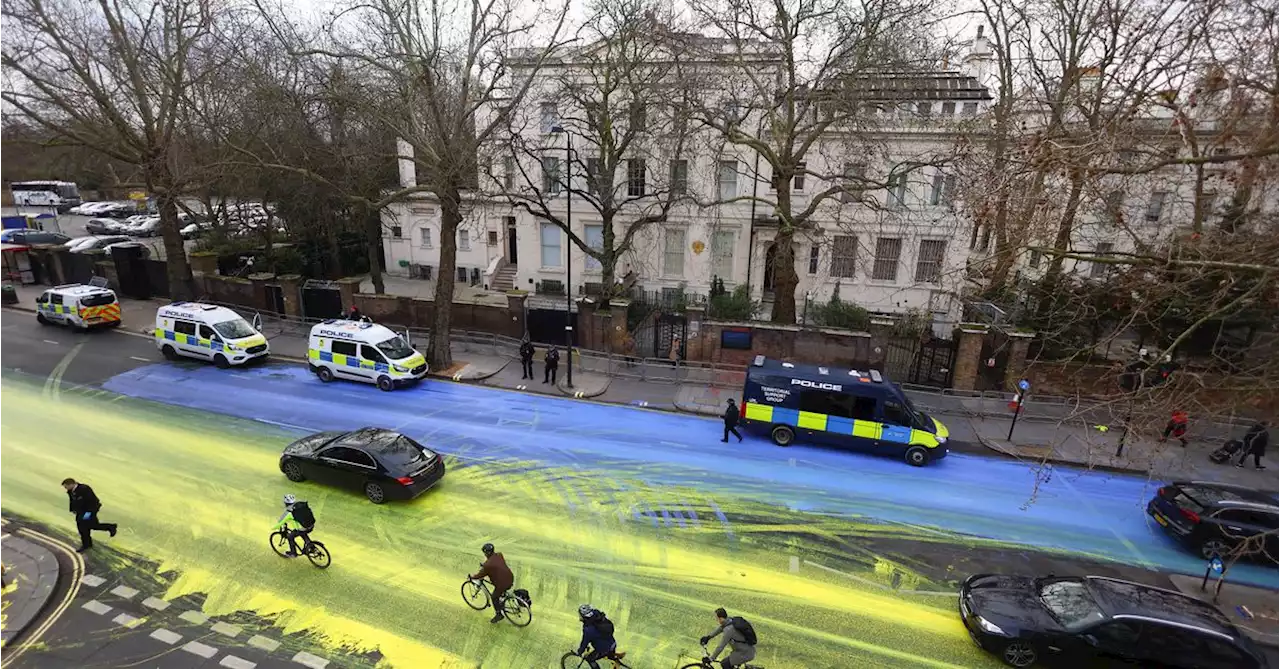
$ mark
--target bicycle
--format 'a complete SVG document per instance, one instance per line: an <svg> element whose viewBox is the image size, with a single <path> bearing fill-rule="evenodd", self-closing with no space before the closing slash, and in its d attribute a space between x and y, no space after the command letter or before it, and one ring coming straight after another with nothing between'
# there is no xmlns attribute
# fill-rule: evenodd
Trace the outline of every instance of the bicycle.
<svg viewBox="0 0 1280 669"><path fill-rule="evenodd" d="M461 584L461 593L464 601L468 606L477 611L484 610L490 606L492 598L492 583L487 579L475 579L469 578ZM527 601L514 595L513 590L505 592L500 603L503 617L517 627L524 627L530 624L532 620L531 604Z"/></svg>
<svg viewBox="0 0 1280 669"><path fill-rule="evenodd" d="M572 651L564 654L561 659L560 665L562 669L590 669L590 666L584 657ZM612 669L631 669L631 667L623 662L616 650L600 659L609 661L612 665ZM571 658L575 658L579 661L575 664L571 662Z"/></svg>
<svg viewBox="0 0 1280 669"><path fill-rule="evenodd" d="M325 569L331 564L331 557L323 543L311 540L308 535L302 535L304 544L301 551L316 568ZM286 557L291 546L288 538L283 530L277 530L271 533L269 541L274 551L282 557Z"/></svg>
<svg viewBox="0 0 1280 669"><path fill-rule="evenodd" d="M683 665L678 669L720 669L719 662L711 659L709 650L706 644L701 644L703 656L700 661ZM748 663L739 666L734 669L766 669L762 665L758 665Z"/></svg>

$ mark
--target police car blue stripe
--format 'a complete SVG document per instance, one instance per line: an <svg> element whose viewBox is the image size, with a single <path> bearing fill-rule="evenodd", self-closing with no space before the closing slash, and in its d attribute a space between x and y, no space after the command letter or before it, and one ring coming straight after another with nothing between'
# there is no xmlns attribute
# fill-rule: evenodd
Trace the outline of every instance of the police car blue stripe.
<svg viewBox="0 0 1280 669"><path fill-rule="evenodd" d="M852 435L853 431L853 420L845 418L827 415L826 431L846 435Z"/></svg>
<svg viewBox="0 0 1280 669"><path fill-rule="evenodd" d="M881 440L890 442L908 444L911 440L911 428L887 424L882 424L882 431Z"/></svg>
<svg viewBox="0 0 1280 669"><path fill-rule="evenodd" d="M780 423L798 427L799 412L797 410L775 406L773 409L773 418L775 423Z"/></svg>

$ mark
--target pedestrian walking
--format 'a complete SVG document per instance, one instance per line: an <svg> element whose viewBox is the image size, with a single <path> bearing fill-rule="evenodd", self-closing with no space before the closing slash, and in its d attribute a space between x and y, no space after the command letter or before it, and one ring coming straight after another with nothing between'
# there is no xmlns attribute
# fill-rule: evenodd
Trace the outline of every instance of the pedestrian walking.
<svg viewBox="0 0 1280 669"><path fill-rule="evenodd" d="M739 420L739 410L734 399L730 398L727 402L727 407L723 415L724 427L723 437L720 442L727 443L729 434L731 433L738 438L738 442L742 442L743 438L736 428Z"/></svg>
<svg viewBox="0 0 1280 669"><path fill-rule="evenodd" d="M550 347L545 355L544 370L544 384L555 384L558 365L560 355L557 348L554 345Z"/></svg>
<svg viewBox="0 0 1280 669"><path fill-rule="evenodd" d="M1266 421L1259 421L1250 428L1242 440L1244 445L1240 452L1240 456L1235 467L1243 467L1245 459L1250 455L1254 457L1255 468L1259 470L1266 469L1261 463L1261 459L1269 443L1269 434Z"/></svg>
<svg viewBox="0 0 1280 669"><path fill-rule="evenodd" d="M1158 441L1162 443L1168 440L1170 436L1178 439L1184 448L1189 444L1185 436L1187 431L1189 416L1187 412L1180 410L1176 410L1172 412L1171 417L1166 426L1161 437Z"/></svg>
<svg viewBox="0 0 1280 669"><path fill-rule="evenodd" d="M534 347L526 335L519 348L519 355L522 367L522 379L527 379L531 380L534 378L533 365L533 359L535 351Z"/></svg>
<svg viewBox="0 0 1280 669"><path fill-rule="evenodd" d="M91 530L107 531L112 538L117 534L118 525L113 523L100 523L97 515L101 508L100 501L90 486L78 482L70 477L61 482L69 497L69 510L74 515L81 540L81 545L76 551L82 553L93 546Z"/></svg>

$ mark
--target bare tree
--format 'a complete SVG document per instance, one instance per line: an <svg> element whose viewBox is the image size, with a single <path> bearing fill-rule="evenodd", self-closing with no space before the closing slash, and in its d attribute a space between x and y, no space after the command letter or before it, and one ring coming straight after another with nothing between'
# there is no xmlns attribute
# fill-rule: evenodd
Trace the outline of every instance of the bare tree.
<svg viewBox="0 0 1280 669"><path fill-rule="evenodd" d="M136 1L79 3L56 0L15 0L2 8L8 26L2 60L7 73L1 98L23 117L69 142L89 147L139 170L141 184L157 198L172 298L194 299L195 290L178 225L178 199L189 186L193 171L182 155L183 129L193 91L226 61L224 26L235 22L231 7L217 0L179 0L162 3Z"/></svg>

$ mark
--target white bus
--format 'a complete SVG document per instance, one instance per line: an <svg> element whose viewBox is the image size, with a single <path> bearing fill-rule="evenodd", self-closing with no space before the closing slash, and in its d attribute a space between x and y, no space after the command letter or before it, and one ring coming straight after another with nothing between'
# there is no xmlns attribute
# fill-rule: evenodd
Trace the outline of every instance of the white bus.
<svg viewBox="0 0 1280 669"><path fill-rule="evenodd" d="M76 184L71 182L54 181L11 182L10 187L15 206L35 206L54 207L61 213L81 203L80 193Z"/></svg>

